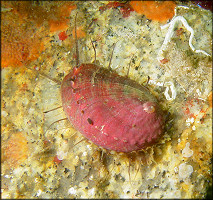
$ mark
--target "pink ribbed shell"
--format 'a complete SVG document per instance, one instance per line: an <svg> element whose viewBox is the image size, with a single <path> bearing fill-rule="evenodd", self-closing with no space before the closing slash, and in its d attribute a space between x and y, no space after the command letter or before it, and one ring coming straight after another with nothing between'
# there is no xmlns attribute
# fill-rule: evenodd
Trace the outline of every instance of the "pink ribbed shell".
<svg viewBox="0 0 213 200"><path fill-rule="evenodd" d="M74 68L64 79L61 87L62 105L67 116L72 125L88 139L97 145L107 149L119 152L130 152L143 149L156 143L163 133L164 121L163 113L158 106L158 104L154 96L151 95L148 89L125 77L120 76L116 73L93 64L81 64L80 68Z"/></svg>

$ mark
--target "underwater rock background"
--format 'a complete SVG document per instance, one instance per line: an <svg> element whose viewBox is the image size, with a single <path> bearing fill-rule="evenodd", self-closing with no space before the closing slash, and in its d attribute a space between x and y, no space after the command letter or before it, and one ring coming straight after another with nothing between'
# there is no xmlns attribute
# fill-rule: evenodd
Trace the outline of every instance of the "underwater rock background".
<svg viewBox="0 0 213 200"><path fill-rule="evenodd" d="M41 1L39 2L2 2L2 22L1 26L2 34L2 99L1 103L2 113L2 198L204 198L212 180L212 94L211 90L212 76L212 13L189 2L184 5L180 2L173 3L169 6L159 5L154 2L142 5L131 2L124 3L110 2L51 2ZM111 66L119 75L125 76L129 69L129 77L141 84L145 85L149 76L148 88L158 99L161 105L171 113L171 120L168 124L168 131L162 141L154 147L142 152L129 155L104 150L87 141L79 142L85 138L71 126L67 120L55 121L65 118L65 114L61 108L45 113L44 112L62 105L60 94L60 85L35 71L43 73L60 81L67 75L75 64L74 19L78 11L77 31L81 63L93 63L95 58L91 40L95 45L99 66L108 67L112 50L112 45L116 43ZM197 53L190 48L189 43L190 33L180 21L175 25L171 38L163 52L163 59L158 60L160 50L169 28L160 28L177 16L183 16L194 31L194 37L192 43L195 48L205 51L209 56L202 53ZM167 12L167 19L163 19L158 15L150 12L155 8L158 13Z"/></svg>

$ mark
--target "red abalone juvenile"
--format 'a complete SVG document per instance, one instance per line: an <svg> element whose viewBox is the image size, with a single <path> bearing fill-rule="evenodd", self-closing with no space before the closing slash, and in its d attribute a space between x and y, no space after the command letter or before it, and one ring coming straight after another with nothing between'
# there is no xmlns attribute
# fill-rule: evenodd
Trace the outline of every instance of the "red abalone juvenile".
<svg viewBox="0 0 213 200"><path fill-rule="evenodd" d="M97 145L107 149L119 152L130 152L143 149L156 143L163 133L164 125L164 116L155 97L151 94L147 88L126 77L119 76L117 73L105 68L92 64L82 64L78 67L75 67L64 79L62 83L61 90L62 102L63 108L69 120L76 129L80 132L88 139Z"/></svg>

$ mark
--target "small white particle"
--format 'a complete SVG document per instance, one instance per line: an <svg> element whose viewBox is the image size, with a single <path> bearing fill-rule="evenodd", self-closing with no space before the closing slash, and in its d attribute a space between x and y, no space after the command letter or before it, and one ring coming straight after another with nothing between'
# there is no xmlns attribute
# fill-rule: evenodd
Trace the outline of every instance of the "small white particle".
<svg viewBox="0 0 213 200"><path fill-rule="evenodd" d="M163 82L157 82L156 85L161 86L165 85L164 84Z"/></svg>
<svg viewBox="0 0 213 200"><path fill-rule="evenodd" d="M90 145L86 145L87 148L91 150L91 146Z"/></svg>
<svg viewBox="0 0 213 200"><path fill-rule="evenodd" d="M8 175L3 176L6 178L10 178L10 176Z"/></svg>
<svg viewBox="0 0 213 200"><path fill-rule="evenodd" d="M95 193L95 188L93 188L88 191L88 192L90 196L93 196Z"/></svg>
<svg viewBox="0 0 213 200"><path fill-rule="evenodd" d="M173 83L174 82L168 81L170 82L167 82L163 85L166 86L166 90L165 90L164 94L166 98L166 99L170 101L170 100L174 100L176 97L176 89ZM170 98L169 92L169 88L171 91L171 96Z"/></svg>
<svg viewBox="0 0 213 200"><path fill-rule="evenodd" d="M41 195L42 192L43 191L39 189L37 193L36 194L37 197Z"/></svg>
<svg viewBox="0 0 213 200"><path fill-rule="evenodd" d="M69 194L76 194L76 189L75 191L74 187L71 187L68 191Z"/></svg>
<svg viewBox="0 0 213 200"><path fill-rule="evenodd" d="M2 116L5 117L9 114L5 111L2 111Z"/></svg>
<svg viewBox="0 0 213 200"><path fill-rule="evenodd" d="M189 148L190 144L191 143L187 142L184 149L182 151L183 157L191 157L193 154L193 150L192 150Z"/></svg>
<svg viewBox="0 0 213 200"><path fill-rule="evenodd" d="M192 130L196 130L196 127L194 126L192 126Z"/></svg>
<svg viewBox="0 0 213 200"><path fill-rule="evenodd" d="M149 80L149 84L153 84L159 86L164 86L164 83L162 82L157 82L154 80Z"/></svg>
<svg viewBox="0 0 213 200"><path fill-rule="evenodd" d="M191 118L187 118L186 121L187 122L186 125L188 126L192 126L190 125L194 123L194 118L193 117Z"/></svg>
<svg viewBox="0 0 213 200"><path fill-rule="evenodd" d="M189 7L180 5L181 6L177 6L175 9L175 12L177 8L180 8L189 9Z"/></svg>
<svg viewBox="0 0 213 200"><path fill-rule="evenodd" d="M104 135L109 136L107 133L103 132Z"/></svg>
<svg viewBox="0 0 213 200"><path fill-rule="evenodd" d="M190 120L191 124L192 123L194 122L194 118L192 117Z"/></svg>
<svg viewBox="0 0 213 200"><path fill-rule="evenodd" d="M187 163L181 163L179 166L179 177L183 179L190 178L188 177L192 174L193 170L193 167L190 165L185 164Z"/></svg>
<svg viewBox="0 0 213 200"><path fill-rule="evenodd" d="M82 156L83 154L83 156L87 156L87 152L85 152L87 151L83 152Z"/></svg>
<svg viewBox="0 0 213 200"><path fill-rule="evenodd" d="M58 150L57 155L58 159L61 160L63 160L66 156L67 158L67 153L69 152L59 151Z"/></svg>
<svg viewBox="0 0 213 200"><path fill-rule="evenodd" d="M189 127L191 124L189 123L185 124Z"/></svg>
<svg viewBox="0 0 213 200"><path fill-rule="evenodd" d="M29 108L28 112L30 113L34 113L35 111L35 109L31 108Z"/></svg>
<svg viewBox="0 0 213 200"><path fill-rule="evenodd" d="M201 93L199 89L196 89L196 90L197 93L200 97Z"/></svg>
<svg viewBox="0 0 213 200"><path fill-rule="evenodd" d="M105 126L106 125L102 125L101 128L101 132Z"/></svg>
<svg viewBox="0 0 213 200"><path fill-rule="evenodd" d="M178 167L175 167L174 170L175 173L178 173Z"/></svg>
<svg viewBox="0 0 213 200"><path fill-rule="evenodd" d="M187 117L186 122L190 122L190 118L188 118Z"/></svg>

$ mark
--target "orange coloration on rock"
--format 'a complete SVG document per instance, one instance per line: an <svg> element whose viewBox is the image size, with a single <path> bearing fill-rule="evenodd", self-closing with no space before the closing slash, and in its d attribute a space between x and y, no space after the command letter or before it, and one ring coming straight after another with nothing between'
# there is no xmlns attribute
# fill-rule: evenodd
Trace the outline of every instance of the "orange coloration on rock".
<svg viewBox="0 0 213 200"><path fill-rule="evenodd" d="M212 106L212 91L211 91L208 97L209 105L211 109Z"/></svg>
<svg viewBox="0 0 213 200"><path fill-rule="evenodd" d="M29 89L27 83L23 83L20 88L19 90L23 92L27 91Z"/></svg>
<svg viewBox="0 0 213 200"><path fill-rule="evenodd" d="M28 61L32 61L38 58L40 54L44 49L44 44L41 39L45 34L40 32L43 30L37 30L37 26L28 20L29 21L25 21L25 19L28 14L23 11L21 4L16 4L11 1L11 7L13 8L13 12L2 13L2 19L1 28L2 32L1 43L1 48L2 52L1 57L1 66L4 67L12 66L13 67L17 67L23 65L24 62ZM19 12L22 12L23 17L21 17Z"/></svg>
<svg viewBox="0 0 213 200"><path fill-rule="evenodd" d="M48 22L50 29L51 32L53 32L66 29L68 27L67 23L70 22L68 18L72 10L76 9L76 5L72 2L63 1L55 3L55 2L49 3L51 2L48 3L48 7L44 5L43 7L42 4L37 4L30 1L15 1L13 2L3 2L3 6L6 7L12 8L13 13L18 15L21 21L22 20L24 19L28 21L32 21L39 27L45 23Z"/></svg>
<svg viewBox="0 0 213 200"><path fill-rule="evenodd" d="M37 4L30 1L5 1L7 2L2 2L2 6L9 9L11 11L2 12L2 16L1 31L2 35L1 40L1 66L4 67L10 66L15 67L22 66L26 62L28 63L32 61L37 59L40 55L43 50L44 52L46 41L50 38L46 36L48 36L50 31L54 31L63 30L68 27L69 17L71 10L75 9L76 5L72 2L60 2L56 4L55 2L50 2L48 10L46 6L42 6L42 4Z"/></svg>
<svg viewBox="0 0 213 200"><path fill-rule="evenodd" d="M175 2L171 1L131 1L130 4L135 11L140 14L144 14L148 19L156 21L163 23L165 23L165 22L173 17L175 13L175 10L174 10L176 6Z"/></svg>
<svg viewBox="0 0 213 200"><path fill-rule="evenodd" d="M184 29L182 28L178 28L180 29L176 30L176 35L179 36L183 34L184 33Z"/></svg>
<svg viewBox="0 0 213 200"><path fill-rule="evenodd" d="M5 160L11 168L12 167L17 167L21 164L27 159L28 155L28 145L27 140L23 133L19 132L20 133L12 134L8 141L4 150L5 150Z"/></svg>
<svg viewBox="0 0 213 200"><path fill-rule="evenodd" d="M1 57L1 66L4 67L10 66L17 67L23 65L24 62L28 61L32 61L36 59L37 59L40 54L44 49L44 44L42 40L41 39L44 35L44 31L43 33L41 29L37 31L37 27L34 25L29 21L28 22L23 19L25 18L20 18L20 17L14 10L14 14L13 12L2 13L1 34L2 34L1 41L1 48L2 52Z"/></svg>
<svg viewBox="0 0 213 200"><path fill-rule="evenodd" d="M64 19L62 20L49 20L50 32L55 32L61 30L66 30L68 26L68 21L70 20L66 19L66 20Z"/></svg>
<svg viewBox="0 0 213 200"><path fill-rule="evenodd" d="M50 32L53 32L61 30L66 30L68 28L68 24L69 20L68 18L72 10L76 9L76 5L75 5L71 2L66 2L59 10L59 14L57 19L55 20L56 19L51 19L49 20Z"/></svg>
<svg viewBox="0 0 213 200"><path fill-rule="evenodd" d="M68 37L65 31L61 32L58 34L59 38L59 40L63 41Z"/></svg>
<svg viewBox="0 0 213 200"><path fill-rule="evenodd" d="M63 18L69 17L72 10L76 9L77 8L75 4L72 2L65 2L63 6L61 7L60 8L60 16Z"/></svg>
<svg viewBox="0 0 213 200"><path fill-rule="evenodd" d="M205 106L204 107L203 101L197 98L190 98L184 103L186 104L182 107L183 111L183 114L188 118L197 118L199 115L199 117L204 119L206 116L206 114L209 108ZM210 101L212 101L211 96L211 94L210 93L207 100L209 101L209 106L211 109L211 105L212 106Z"/></svg>
<svg viewBox="0 0 213 200"><path fill-rule="evenodd" d="M83 28L84 27L80 26L79 27L78 26L76 30L77 34L77 38L82 38L86 36L86 34L83 30ZM72 34L74 37L75 35L75 29L73 29Z"/></svg>
<svg viewBox="0 0 213 200"><path fill-rule="evenodd" d="M159 61L163 64L166 64L169 60L165 58Z"/></svg>
<svg viewBox="0 0 213 200"><path fill-rule="evenodd" d="M114 8L120 8L120 12L123 16L124 18L129 17L131 12L134 11L132 7L130 6L128 2L110 1L112 2L109 2L109 3L105 5L100 7L99 10L103 11L107 9Z"/></svg>
<svg viewBox="0 0 213 200"><path fill-rule="evenodd" d="M32 29L25 30L25 29L24 25L16 23L16 22L17 21L13 20L9 22L11 26L11 28L8 26L3 27L2 35L1 40L1 48L2 52L1 57L1 66L4 67L11 66L16 67L20 66L26 61L32 61L36 59L37 59L40 54L44 49L44 44L40 40L39 36L37 33L33 33ZM29 37L33 35L35 37Z"/></svg>
<svg viewBox="0 0 213 200"><path fill-rule="evenodd" d="M56 156L58 155L56 155L53 160L54 163L59 164L63 161L61 160Z"/></svg>

